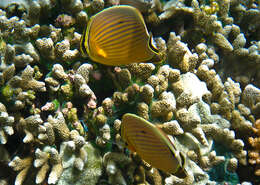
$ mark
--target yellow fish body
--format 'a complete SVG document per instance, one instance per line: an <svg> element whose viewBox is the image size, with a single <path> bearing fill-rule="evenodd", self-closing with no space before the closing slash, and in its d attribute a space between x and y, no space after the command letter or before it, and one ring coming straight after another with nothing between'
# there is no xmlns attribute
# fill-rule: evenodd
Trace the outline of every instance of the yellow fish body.
<svg viewBox="0 0 260 185"><path fill-rule="evenodd" d="M160 62L159 52L153 43L153 39L151 35L149 35L143 18L141 13L135 8L130 6L124 5L119 6L115 6L105 9L102 11L91 17L85 30L81 38L80 49L83 54L87 55L94 61L102 64L109 65L113 66L124 65L137 62L137 63L144 62Z"/></svg>
<svg viewBox="0 0 260 185"><path fill-rule="evenodd" d="M127 143L128 147L131 151L135 152L144 160L154 167L159 169L165 172L172 173L179 177L184 178L187 176L186 170L184 168L185 161L186 159L184 155L176 149L176 148L165 133L160 129L153 124L142 118L136 115L127 113L123 116L121 126L121 136L123 140Z"/></svg>

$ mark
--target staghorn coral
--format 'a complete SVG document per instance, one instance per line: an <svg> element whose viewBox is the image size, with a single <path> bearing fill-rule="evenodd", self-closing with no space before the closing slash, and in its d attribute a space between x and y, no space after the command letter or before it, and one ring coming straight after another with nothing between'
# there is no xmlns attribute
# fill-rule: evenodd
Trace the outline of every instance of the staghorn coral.
<svg viewBox="0 0 260 185"><path fill-rule="evenodd" d="M14 65L9 65L3 72L3 88L1 89L2 93L1 97L2 97L4 102L8 102L13 109L19 110L25 107L25 105L33 106L33 102L35 99L35 92L45 92L46 90L45 83L41 81L37 80L39 78L36 76L41 76L41 74L38 68L39 67L36 67L32 68L32 67L28 65L21 74L14 75L17 73Z"/></svg>
<svg viewBox="0 0 260 185"><path fill-rule="evenodd" d="M85 151L85 139L75 130L69 131L66 125L62 125L65 121L62 115L62 113L58 113L57 118L53 118L52 116L49 116L48 121L41 125L42 121L38 115L28 117L24 120L27 130L25 128L26 136L23 141L27 143L28 142L37 142L44 148L36 148L32 156L24 159L20 159L17 155L9 164L9 166L13 167L16 172L22 170L19 174L16 179L16 183L22 184L26 177L29 169L31 169L33 164L34 167L39 169L36 174L35 181L36 184L39 184L45 181L45 180L49 171L48 180L48 184L56 184L60 178L63 174L64 169L74 167L81 171L83 170L84 166L88 159L87 154L88 152ZM60 147L60 153L55 148L50 146L55 144L54 141L57 142L57 138L63 140ZM23 166L18 169L15 164L18 163ZM39 133L38 138L39 139L35 138L35 133ZM68 173L66 170L66 174ZM98 174L101 172L97 172Z"/></svg>
<svg viewBox="0 0 260 185"><path fill-rule="evenodd" d="M14 39L7 44L7 48L5 52L5 58L6 64L14 63L18 67L24 67L28 64L32 64L40 62L40 57L45 58L52 61L59 60L70 63L76 60L80 55L78 50L74 48L75 43L78 43L80 38L76 32L68 33L68 35L71 34L70 39L61 40L62 36L61 29L50 25L43 29L37 24L31 27L26 27L26 21L22 20L17 17L13 17L9 19L3 14L1 21L2 25L9 25L11 26L6 28L3 26L3 33L0 35L6 40ZM39 38L39 31L41 35L41 38ZM21 43L24 39L26 41ZM69 48L73 47L73 49Z"/></svg>
<svg viewBox="0 0 260 185"><path fill-rule="evenodd" d="M40 121L39 115L28 117L30 118L25 119L25 124L30 128L34 128L35 130L30 129L27 133L26 137L24 138L24 142L30 142L32 141L37 142L37 139L35 139L33 134L37 133L37 129L38 127L39 131L38 140L44 142L39 142L44 149L36 148L32 156L24 159L20 159L17 155L9 164L9 166L13 167L15 171L21 171L16 179L16 183L22 183L28 175L28 171L33 167L40 169L36 172L35 183L38 184L43 183L48 176L48 184L54 184L59 183L64 181L64 173L66 174L65 177L72 173L72 168L75 168L85 173L85 164L90 165L93 161L93 157L89 156L88 158L88 153L95 148L89 148L90 146L85 144L85 139L75 130L69 131L66 125L62 125L65 120L62 115L62 113L59 113L56 119L49 115L48 121L41 125L42 121ZM63 141L60 146L60 153L53 147L48 145L55 145L54 141L57 141L57 137ZM96 174L98 178L101 173L101 168L98 168L91 173ZM22 166L18 168L16 166L17 163L21 164ZM89 163L89 157L92 162ZM99 160L101 161L101 157ZM46 143L47 145L43 144Z"/></svg>
<svg viewBox="0 0 260 185"><path fill-rule="evenodd" d="M39 114L35 115L32 115L24 119L21 119L19 122L20 125L22 126L25 133L26 134L24 138L23 137L23 142L25 143L34 142L36 135L37 137L37 132L39 125L43 123L43 120L41 119Z"/></svg>
<svg viewBox="0 0 260 185"><path fill-rule="evenodd" d="M44 82L40 82L35 79L33 75L37 71L30 66L31 65L27 65L27 66L24 70L21 75L21 83L20 85L23 90L31 89L37 91L46 91L45 84Z"/></svg>
<svg viewBox="0 0 260 185"><path fill-rule="evenodd" d="M62 41L57 43L55 46L55 53L58 59L59 59L65 62L70 62L74 61L78 58L80 54L78 50L77 49L71 50L70 48L70 44L69 40L66 39Z"/></svg>
<svg viewBox="0 0 260 185"><path fill-rule="evenodd" d="M49 144L53 145L55 138L54 133L60 133L66 131L66 129L62 128L58 122L52 125L50 118L48 119L49 123L48 122L43 125L40 124L44 123L39 114L36 114L20 120L19 123L23 129L26 135L23 139L23 143L31 143L35 145L34 148L38 145L42 145L44 143L48 144L44 146L43 149L35 148L35 153L33 149L30 155L24 159L20 159L17 155L9 164L9 166L13 167L16 172L22 170L16 178L16 183L20 184L27 178L28 180L28 170L31 170L33 166L40 169L36 174L35 183L37 184L41 183L45 181L46 175L50 168L51 168L48 181L49 184L55 184L60 176L62 172L63 168L62 169L61 160L58 151L54 148L48 145ZM16 170L16 163L20 163L23 167ZM56 127L54 126L59 126L55 128L62 129L61 132L56 131L58 130L52 129ZM43 134L44 131L46 131L46 135Z"/></svg>

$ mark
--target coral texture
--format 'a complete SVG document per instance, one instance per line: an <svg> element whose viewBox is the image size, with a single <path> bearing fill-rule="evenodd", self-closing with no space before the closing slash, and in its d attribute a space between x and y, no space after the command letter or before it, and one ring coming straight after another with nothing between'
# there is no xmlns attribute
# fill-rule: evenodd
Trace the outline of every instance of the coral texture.
<svg viewBox="0 0 260 185"><path fill-rule="evenodd" d="M232 184L259 184L260 168L260 21L260 1L248 0L171 0L167 1L151 0L107 0L0 0L0 172L0 184L24 185L29 184L56 184L60 185L73 184L118 184L122 185L139 184L169 185ZM136 7L143 16L151 37L149 44L155 45L163 60L161 64L148 63L134 63L124 66L111 67L98 64L92 61L80 52L80 40L85 34L84 30L91 16L113 5L128 5ZM140 157L137 153L130 152L121 137L121 118L126 113L135 114L147 120L162 130L176 146L176 150L185 153L187 177L181 178L174 174L169 174L154 168ZM121 34L128 32L124 27L119 27ZM109 31L110 26L106 26L102 31Z"/></svg>

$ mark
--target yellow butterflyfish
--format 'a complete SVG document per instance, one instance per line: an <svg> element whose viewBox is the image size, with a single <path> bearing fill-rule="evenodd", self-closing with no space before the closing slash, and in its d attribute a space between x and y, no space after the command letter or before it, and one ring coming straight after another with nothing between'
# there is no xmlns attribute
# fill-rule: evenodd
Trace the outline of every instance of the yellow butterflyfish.
<svg viewBox="0 0 260 185"><path fill-rule="evenodd" d="M123 115L121 126L121 136L123 140L127 143L127 147L132 151L137 153L140 157L154 167L159 169L165 172L172 173L179 177L184 178L188 175L184 167L186 158L183 153L177 150L175 145L161 129L155 125L144 119L134 114L127 113Z"/></svg>
<svg viewBox="0 0 260 185"><path fill-rule="evenodd" d="M133 7L125 5L121 5L119 6L115 6L105 9L102 11L91 17L83 34L81 38L80 45L80 49L83 54L87 55L94 61L102 64L114 66L124 65L137 62L137 63L144 62L153 62L157 63L162 61L161 56L159 52L154 43L152 36L148 32L142 15L139 10Z"/></svg>

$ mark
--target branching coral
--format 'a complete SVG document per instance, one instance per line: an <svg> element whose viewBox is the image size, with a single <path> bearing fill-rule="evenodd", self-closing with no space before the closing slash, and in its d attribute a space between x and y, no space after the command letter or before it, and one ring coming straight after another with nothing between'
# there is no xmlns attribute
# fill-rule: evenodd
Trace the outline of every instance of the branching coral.
<svg viewBox="0 0 260 185"><path fill-rule="evenodd" d="M223 115L226 119L231 120L233 128L240 131L241 132L251 132L252 124L252 123L244 118L239 111L235 110L236 105L240 102L241 89L239 88L239 84L235 83L229 78L225 84L222 83L219 77L214 70L209 70L207 66L203 65L201 65L198 69L197 73L198 77L204 80L207 84L207 85L212 92L212 100L216 102L211 104L211 108L213 112L214 113L218 113Z"/></svg>
<svg viewBox="0 0 260 185"><path fill-rule="evenodd" d="M22 185L31 166L33 161L32 157L29 157L21 159L21 158L17 156L17 157L14 158L9 164L10 167L14 167L12 168L16 171L20 171L19 172L16 178L15 183L17 185Z"/></svg>
<svg viewBox="0 0 260 185"><path fill-rule="evenodd" d="M8 164L16 171L20 171L16 178L15 183L16 184L23 184L24 181L27 176L28 178L28 171L32 168L32 164L33 165L37 168L41 167L37 173L35 182L38 184L42 183L45 179L46 175L50 168L50 164L52 166L48 181L49 184L55 184L60 176L62 172L63 169L61 164L61 160L57 150L49 146L46 146L43 150L37 149L36 148L35 155L35 161L32 156L21 159L21 158L17 156Z"/></svg>
<svg viewBox="0 0 260 185"><path fill-rule="evenodd" d="M24 144L25 143L34 142L35 140L35 138L37 134L37 130L39 126L39 125L43 123L43 120L41 119L39 114L35 115L33 115L28 117L24 119L22 119L21 118L20 123L22 126L26 135L25 136L23 139Z"/></svg>
<svg viewBox="0 0 260 185"><path fill-rule="evenodd" d="M182 72L185 72L192 71L195 67L198 61L198 55L195 53L192 54L188 47L184 43L180 41L181 39L180 37L176 36L177 35L173 32L171 32L170 35L167 45L168 52L168 56L169 64L172 66L176 66L181 69Z"/></svg>
<svg viewBox="0 0 260 185"><path fill-rule="evenodd" d="M92 65L88 64L77 65L71 70L64 70L64 66L57 63L58 62L69 65L79 59L80 55L78 50L80 35L69 25L67 32L63 32L61 28L56 28L52 25L44 26L40 23L42 20L42 15L49 16L53 16L52 8L56 6L58 2L38 1L31 2L23 1L15 1L13 7L24 7L23 16L16 17L9 16L17 13L11 7L10 3L0 3L0 8L4 7L8 11L8 15L1 8L0 15L0 27L1 31L0 35L1 43L0 70L0 97L1 101L0 112L0 123L1 143L9 145L7 136L16 132L15 139L23 137L23 142L25 147L20 148L13 159L9 164L18 174L16 180L16 184L25 184L30 182L41 183L47 183L47 177L49 184L57 184L63 172L62 160L66 158L66 155L60 154L57 150L64 143L69 142L74 143L75 149L70 154L76 156L75 165L77 169L82 170L87 161L86 152L82 148L85 144L85 138L81 137L75 130L76 129L80 131L82 135L86 135L78 117L77 108L73 107L72 101L77 98L85 101L89 108L95 108L96 104L96 98L94 93L87 84L89 80L89 74L92 69ZM76 23L80 22L82 28L87 19L87 14L82 12L83 6L82 1L71 1L66 4L65 10L73 13ZM96 171L96 182L101 173L101 156ZM39 168L30 176L28 175L33 168ZM76 123L82 127L79 130L75 125ZM96 150L92 148L91 156ZM16 127L12 126L16 122ZM72 91L76 88L76 92Z"/></svg>
<svg viewBox="0 0 260 185"><path fill-rule="evenodd" d="M122 171L127 168L131 168L131 170L127 170L126 173L126 174L131 181L133 182L133 178L132 174L135 166L131 166L135 164L133 164L131 158L129 158L122 153L111 153L109 152L105 154L103 158L103 162L107 173L109 177L109 178L108 182L112 184L123 184L121 185L127 184L126 182L123 174ZM119 165L123 167L120 170Z"/></svg>
<svg viewBox="0 0 260 185"><path fill-rule="evenodd" d="M82 57L79 51L80 34L88 21L88 17L108 6L125 2L96 0L92 1L70 0L33 0L0 1L0 142L4 148L10 147L8 151L13 158L9 165L18 174L15 184L47 183L52 184L101 184L107 181L112 184L208 184L221 183L211 175L216 168L226 172L221 181L236 183L224 177L229 174L236 174L237 169L246 164L246 153L244 146L249 138L249 142L253 148L248 152L250 164L256 165L255 175L259 175L259 129L260 99L259 82L260 14L259 1L217 0L174 0L163 3L159 1L136 1L142 5L141 11L146 24L154 36L154 43L162 53L163 64L142 63L112 68L97 65ZM184 179L157 170L144 161L136 154L126 155L120 133L121 116L128 112L134 113L155 124L163 130L175 144L177 148L187 155L187 165L188 177ZM101 89L95 85L99 82L101 77L109 82L109 90L104 92L104 85ZM14 150L11 146L15 142L19 142L22 147ZM6 183L6 178L0 181Z"/></svg>
<svg viewBox="0 0 260 185"><path fill-rule="evenodd" d="M2 144L6 144L7 142L7 137L8 135L12 135L14 133L13 126L14 121L14 117L8 115L5 105L0 102L0 143Z"/></svg>
<svg viewBox="0 0 260 185"><path fill-rule="evenodd" d="M40 168L36 176L36 181L35 179L36 184L40 184L41 183L45 180L46 176L46 174L49 170L52 165L48 179L48 184L56 184L57 181L61 175L63 169L61 161L61 159L57 150L56 149L49 146L45 146L43 150L41 150L38 148L36 149L35 154L34 167L39 168Z"/></svg>
<svg viewBox="0 0 260 185"><path fill-rule="evenodd" d="M48 121L41 125L42 121L39 117L39 115L29 117L25 119L24 123L27 127L28 131L25 130L27 135L24 139L24 142L32 142L30 141L38 142L34 135L37 133L37 129L39 129L38 140L43 141L48 145L44 145L43 149L37 148L36 149L32 156L22 159L17 156L8 164L16 171L21 171L18 175L16 179L16 183L22 183L28 175L28 171L32 166L32 162L35 168L39 168L39 170L36 174L36 178L35 181L37 185L44 182L47 176L47 173L49 173L48 178L48 184L56 184L62 175L64 170L72 167L82 171L88 159L87 155L87 151L85 151L85 139L75 130L69 131L66 125L63 125L64 118L62 117L62 113L59 113L56 119L49 115ZM60 147L60 153L56 149L49 145L54 145L55 140L57 143L57 138L63 140ZM17 163L21 164L21 167L17 167ZM41 142L38 144L42 144Z"/></svg>
<svg viewBox="0 0 260 185"><path fill-rule="evenodd" d="M60 185L68 185L73 184L80 185L88 183L88 184L93 185L97 184L100 177L102 173L102 157L99 150L95 147L93 147L89 142L83 143L81 137L76 132L72 131L71 133L71 137L75 137L73 141L65 142L62 144L64 146L59 153L63 153L62 159L64 168L64 170L57 184ZM77 140L80 141L81 142L77 142ZM77 172L75 175L75 171Z"/></svg>
<svg viewBox="0 0 260 185"><path fill-rule="evenodd" d="M52 68L52 71L50 76L46 78L45 79L45 83L46 81L48 87L54 92L57 92L62 94L64 99L67 100L71 100L74 95L78 95L87 102L86 103L89 108L95 108L96 106L96 97L94 93L87 84L89 80L89 74L93 68L92 65L86 63L81 65L74 71L70 71L69 73L65 72L63 67L59 64L55 64ZM58 100L63 101L63 99L58 97L56 97ZM72 90L75 89L75 91Z"/></svg>
<svg viewBox="0 0 260 185"><path fill-rule="evenodd" d="M249 151L248 155L249 157L249 163L253 165L256 165L255 175L260 176L260 121L259 119L255 122L253 130L255 133L257 137L254 138L252 137L249 138L249 142L254 149L254 150Z"/></svg>
<svg viewBox="0 0 260 185"><path fill-rule="evenodd" d="M128 106L132 107L131 111L146 119L155 121L166 133L176 137L179 149L187 153L191 160L188 160L190 165L190 176L185 180L179 179L180 183L184 184L188 182L190 184L196 179L198 174L202 175L201 182L210 182L209 177L205 172L224 162L228 162L229 159L217 154L213 147L220 145L218 143L226 143L225 147L238 162L246 164L246 153L243 149L244 144L242 140L236 139L233 131L229 130L231 123L219 115L212 115L209 106L202 101L205 100L210 103L212 98L211 94L208 90L205 83L201 82L195 75L190 73L180 74L180 71L172 69L167 65L161 66L155 73L148 78L143 78L142 74L139 69L130 65L128 69L132 75L128 75L128 81L132 81L133 74L140 74L141 76L132 83L120 84L126 89L122 92L114 92L112 99L104 99L102 106L97 108L96 121L89 124L90 128L95 126L96 134L102 139L103 127L113 123L113 128L116 132L115 139L119 146L122 146L119 133L120 124L119 120L112 121L111 115L115 115L118 110L123 111L129 110ZM242 92L236 92L235 84L231 81L227 81L226 89L234 98L240 95ZM144 176L149 170L138 167L140 173L138 179L134 179L138 183L144 183L148 180ZM125 79L125 76L121 76L118 71L114 71L114 78ZM195 83L201 86L198 90L193 88ZM167 180L167 182L178 182L178 179ZM180 98L185 96L181 94L189 94L189 98ZM101 147L108 146L106 141ZM233 172L237 165L233 163ZM185 80L191 82L189 86ZM226 87L223 85L222 91ZM97 119L98 117L106 119ZM177 120L173 120L174 116ZM232 93L230 89L233 89ZM103 139L105 142L107 139Z"/></svg>
<svg viewBox="0 0 260 185"><path fill-rule="evenodd" d="M60 147L60 154L62 158L62 164L65 169L71 166L75 167L76 168L81 171L83 170L84 166L87 161L87 153L84 149L85 141L83 137L79 135L79 134L76 130L72 130L70 133L70 136L71 140L66 142L63 142Z"/></svg>
<svg viewBox="0 0 260 185"><path fill-rule="evenodd" d="M259 22L260 15L258 5L252 1L243 4L238 1L222 1L218 0L206 1L200 1L194 0L192 1L169 1L164 7L164 11L159 16L161 23L166 27L172 27L172 25L166 25L171 22L176 33L179 33L181 42L175 39L175 44L179 46L174 50L169 47L173 52L168 54L169 62L174 62L183 72L184 68L187 72L187 65L182 65L176 62L180 57L187 56L190 52L186 52L184 40L192 47L201 43L205 44L210 50L211 55L207 54L207 51L202 53L197 52L199 59L205 59L209 58L214 60L205 61L202 63L212 66L217 63L220 56L224 62L217 67L222 78L232 77L232 78L239 82L244 86L251 82L259 86L259 80L257 71L259 71L259 62L260 56L258 51L259 45L258 43L260 26L255 22ZM178 20L175 24L174 20ZM212 55L212 51L216 54ZM186 20L188 16L189 21ZM181 62L184 64L185 60ZM164 29L169 32L170 30Z"/></svg>

